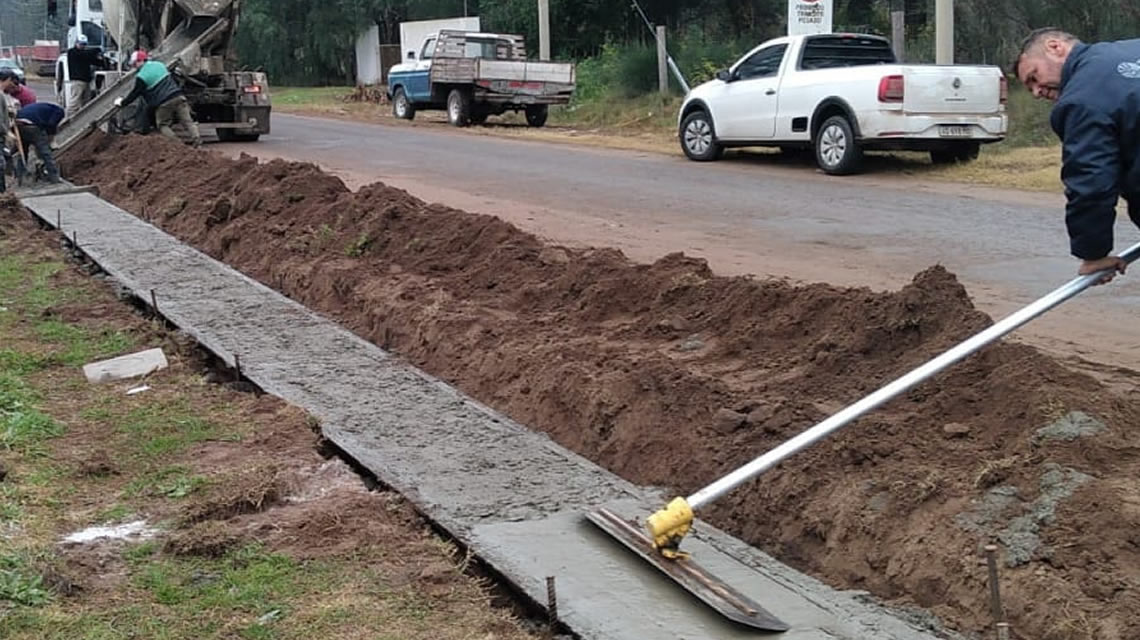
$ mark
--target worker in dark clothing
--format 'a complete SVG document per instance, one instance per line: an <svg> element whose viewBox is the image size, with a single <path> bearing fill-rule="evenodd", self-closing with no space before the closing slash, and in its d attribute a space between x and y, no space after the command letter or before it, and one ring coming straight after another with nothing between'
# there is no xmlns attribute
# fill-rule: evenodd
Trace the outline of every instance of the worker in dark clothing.
<svg viewBox="0 0 1140 640"><path fill-rule="evenodd" d="M22 108L17 112L16 121L20 137L26 151L29 147L34 147L44 167L48 182L59 183L61 179L51 146L51 140L65 116L65 110L54 103L38 102Z"/></svg>
<svg viewBox="0 0 1140 640"><path fill-rule="evenodd" d="M1013 72L1035 97L1055 102L1050 118L1052 127L1063 143L1062 173L1067 199L1066 220L1072 254L1082 260L1078 273L1086 275L1109 269L1114 271L1101 280L1099 284L1110 282L1117 273L1124 274L1127 264L1113 254L1116 207L1121 196L1128 202L1128 212L1133 222L1140 227L1140 39L1090 44L1082 43L1074 36L1056 28L1034 30L1025 40Z"/></svg>
<svg viewBox="0 0 1140 640"><path fill-rule="evenodd" d="M75 45L66 51L67 59L68 81L66 107L66 115L70 117L87 103L93 95L92 85L95 75L95 69L105 67L105 61L101 49L88 47L88 38L81 34L77 36Z"/></svg>
<svg viewBox="0 0 1140 640"><path fill-rule="evenodd" d="M155 119L161 134L176 140L180 139L170 126L175 122L183 124L191 132L193 139L193 146L198 147L202 144L197 123L193 119L189 104L181 87L163 63L152 60L146 60L145 52L140 51L132 55L132 64L142 63L138 66L135 84L130 94L124 98L117 98L114 103L117 108L129 103L142 96L149 107L155 110Z"/></svg>

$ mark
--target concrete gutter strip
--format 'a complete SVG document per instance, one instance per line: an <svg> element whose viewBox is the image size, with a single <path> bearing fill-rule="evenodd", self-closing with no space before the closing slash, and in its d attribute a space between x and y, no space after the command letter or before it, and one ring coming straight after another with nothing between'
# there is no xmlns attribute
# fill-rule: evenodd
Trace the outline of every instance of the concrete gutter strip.
<svg viewBox="0 0 1140 640"><path fill-rule="evenodd" d="M237 354L243 374L266 391L308 411L321 421L324 435L387 484L410 499L425 516L437 522L536 602L546 603L546 576L556 576L560 618L580 638L613 640L742 638L762 636L730 624L583 519L582 513L605 504L625 516L642 518L666 500L664 495L635 486L399 360L329 320L183 243L148 223L88 193L53 195L26 193L22 202L48 225L55 227L58 212L64 234L77 237L80 249L131 292L148 303L153 288L160 313L232 366ZM700 562L793 627L779 638L802 640L934 640L933 619L909 621L855 593L835 591L702 522L686 544Z"/></svg>

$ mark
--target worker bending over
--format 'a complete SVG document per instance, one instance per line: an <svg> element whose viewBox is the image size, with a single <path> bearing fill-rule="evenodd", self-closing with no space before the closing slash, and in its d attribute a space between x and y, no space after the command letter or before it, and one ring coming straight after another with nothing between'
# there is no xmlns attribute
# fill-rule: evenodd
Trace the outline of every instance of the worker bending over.
<svg viewBox="0 0 1140 640"><path fill-rule="evenodd" d="M132 102L140 97L144 98L149 108L154 109L157 126L162 134L176 140L180 140L171 127L172 123L179 122L188 128L193 137L193 146L198 147L202 144L197 123L193 119L189 104L181 87L165 65L159 61L148 60L144 51L140 50L131 55L131 64L138 67L135 84L130 94L124 98L119 98L114 101L115 106L119 107Z"/></svg>

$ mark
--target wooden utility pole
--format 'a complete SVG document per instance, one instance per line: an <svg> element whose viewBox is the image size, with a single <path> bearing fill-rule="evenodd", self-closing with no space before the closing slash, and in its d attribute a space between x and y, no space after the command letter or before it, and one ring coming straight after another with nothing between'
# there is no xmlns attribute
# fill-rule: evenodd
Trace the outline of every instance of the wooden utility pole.
<svg viewBox="0 0 1140 640"><path fill-rule="evenodd" d="M905 4L904 0L891 0L891 10L892 44L897 59L901 62L905 62L905 44L906 40L905 25Z"/></svg>
<svg viewBox="0 0 1140 640"><path fill-rule="evenodd" d="M954 64L954 15L953 0L936 0L935 18L936 22L936 64Z"/></svg>
<svg viewBox="0 0 1140 640"><path fill-rule="evenodd" d="M540 51L540 60L549 61L550 57L551 46L550 41L550 23L549 0L538 0L538 15L539 29Z"/></svg>
<svg viewBox="0 0 1140 640"><path fill-rule="evenodd" d="M656 37L658 64L658 70L659 90L662 95L668 94L668 56L666 44L666 28L663 24L656 26Z"/></svg>

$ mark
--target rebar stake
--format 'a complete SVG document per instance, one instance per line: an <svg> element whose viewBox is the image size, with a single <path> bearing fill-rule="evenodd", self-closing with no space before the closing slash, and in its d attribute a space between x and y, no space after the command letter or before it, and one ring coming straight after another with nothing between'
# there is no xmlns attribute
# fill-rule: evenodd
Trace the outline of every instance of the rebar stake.
<svg viewBox="0 0 1140 640"><path fill-rule="evenodd" d="M997 562L997 545L989 544L984 547L986 557L989 580L991 613L993 617L999 640L1007 640L1009 625L1005 623L1003 607L1001 601Z"/></svg>
<svg viewBox="0 0 1140 640"><path fill-rule="evenodd" d="M158 313L158 308L156 295L156 291L154 288L150 288L150 294L153 312L157 315Z"/></svg>
<svg viewBox="0 0 1140 640"><path fill-rule="evenodd" d="M553 638L558 621L557 599L554 575L546 577L547 593L548 619L548 637Z"/></svg>
<svg viewBox="0 0 1140 640"><path fill-rule="evenodd" d="M57 231L61 231L62 230L61 219L61 210L57 208Z"/></svg>
<svg viewBox="0 0 1140 640"><path fill-rule="evenodd" d="M79 249L79 246L77 238L77 230L73 230L73 248L78 249Z"/></svg>
<svg viewBox="0 0 1140 640"><path fill-rule="evenodd" d="M240 355L236 353L234 355L235 381L240 381L242 377L241 368Z"/></svg>

